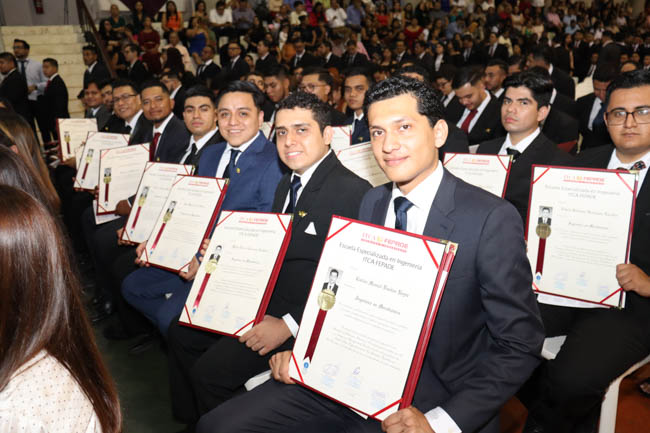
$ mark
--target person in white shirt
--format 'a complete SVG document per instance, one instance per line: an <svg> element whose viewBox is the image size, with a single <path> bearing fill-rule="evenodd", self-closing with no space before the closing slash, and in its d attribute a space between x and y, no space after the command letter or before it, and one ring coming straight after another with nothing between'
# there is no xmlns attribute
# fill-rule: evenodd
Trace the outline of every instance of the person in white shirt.
<svg viewBox="0 0 650 433"><path fill-rule="evenodd" d="M338 0L331 0L331 7L327 9L325 13L328 25L333 32L342 35L345 39L349 35L350 29L346 26L347 14L345 10L339 5Z"/></svg>
<svg viewBox="0 0 650 433"><path fill-rule="evenodd" d="M169 35L169 43L163 49L176 48L180 53L182 57L185 71L194 73L195 69L194 64L188 50L180 41L178 33L173 31Z"/></svg>
<svg viewBox="0 0 650 433"><path fill-rule="evenodd" d="M44 204L25 191L29 188L40 189L34 185L18 185L14 187L4 184L0 186L0 236L3 245L0 254L0 344L2 351L0 358L0 431L28 433L53 432L114 433L122 431L120 406L116 390L94 342L94 335L80 299L81 285L72 269L66 248L67 243L56 218Z"/></svg>
<svg viewBox="0 0 650 433"><path fill-rule="evenodd" d="M16 57L17 67L18 72L25 77L28 88L28 102L30 110L30 117L26 119L35 131L34 119L38 112L38 105L37 100L38 96L43 94L44 86L47 80L43 72L42 63L28 58L30 49L30 45L26 41L19 39L15 39L13 45L13 50Z"/></svg>
<svg viewBox="0 0 650 433"><path fill-rule="evenodd" d="M226 3L222 0L221 0L216 3L215 9L210 10L209 15L210 26L212 27L216 34L217 38L224 36L228 37L234 34L234 30L232 14L232 10L230 7L226 7Z"/></svg>

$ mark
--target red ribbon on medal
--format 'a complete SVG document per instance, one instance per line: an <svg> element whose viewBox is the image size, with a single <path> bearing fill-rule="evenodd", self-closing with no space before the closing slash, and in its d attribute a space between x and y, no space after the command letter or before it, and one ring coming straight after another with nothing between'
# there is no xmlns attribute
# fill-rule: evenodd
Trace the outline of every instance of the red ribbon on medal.
<svg viewBox="0 0 650 433"><path fill-rule="evenodd" d="M138 208L135 215L131 228L133 230L135 227L137 223L142 207L143 206L138 206Z"/></svg>
<svg viewBox="0 0 650 433"><path fill-rule="evenodd" d="M85 179L87 172L89 164L87 163L82 174L82 176L81 180L83 181Z"/></svg>
<svg viewBox="0 0 650 433"><path fill-rule="evenodd" d="M319 310L313 330L306 350L304 360L308 360L309 363L312 360L319 337L322 329L325 318L327 314L327 310L319 309Z"/></svg>
<svg viewBox="0 0 650 433"><path fill-rule="evenodd" d="M539 238L539 243L537 257L536 270L536 274L539 273L541 274L543 269L544 259L545 252L546 240L545 238Z"/></svg>
<svg viewBox="0 0 650 433"><path fill-rule="evenodd" d="M105 203L109 202L108 201L109 190L110 182L108 182L107 184L106 182L105 195Z"/></svg>
<svg viewBox="0 0 650 433"><path fill-rule="evenodd" d="M159 231L157 235L151 248L151 251L153 251L156 247L159 240L164 229L166 225L166 222L163 222Z"/></svg>
<svg viewBox="0 0 650 433"><path fill-rule="evenodd" d="M192 315L194 315L195 314L197 310L208 281L211 277L211 273L206 273L203 280L196 298L193 305L192 310Z"/></svg>

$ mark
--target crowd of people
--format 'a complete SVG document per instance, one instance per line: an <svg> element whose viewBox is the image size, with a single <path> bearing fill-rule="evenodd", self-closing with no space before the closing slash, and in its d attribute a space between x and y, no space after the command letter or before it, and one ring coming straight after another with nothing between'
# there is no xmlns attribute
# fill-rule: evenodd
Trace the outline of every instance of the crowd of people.
<svg viewBox="0 0 650 433"><path fill-rule="evenodd" d="M628 3L554 1L548 6L537 0L421 2L217 0L214 10L199 0L191 16L183 16L172 0L158 16L148 16L141 1L126 18L113 5L110 17L99 22L99 45L84 46L83 116L96 119L99 131L129 134L129 144L150 143L150 161L192 164L198 176L230 178L222 209L293 213L293 231L264 320L237 339L182 326L178 321L207 244L181 274L146 266L140 258L145 244L133 245L120 238L134 198L119 201L116 220L98 225L93 209L94 194L73 188L77 161L58 159L56 118L68 118L68 94L55 58L32 61L27 40L15 39L12 52L0 53L0 376L0 431L121 431L121 414L115 389L95 345L89 325L104 326L101 338L132 341L128 351L135 356L161 343L169 363L173 415L192 432L332 431L498 432L500 408L515 394L530 410L524 432L595 432L602 397L611 381L650 352L650 197L647 176L650 152L650 13L632 16ZM434 329L413 403L378 423L295 384L288 376L290 353L333 214L460 243ZM628 300L625 309L577 308L547 304L535 298L524 239L533 164L636 170L640 176L629 262L617 265L616 277ZM503 200L454 178L439 162L446 152L512 155L513 162ZM375 188L342 165L329 147L336 126L350 126L350 146L370 142L377 162L391 183ZM541 362L543 338L567 334L567 340L555 360ZM245 393L246 381L271 367L273 379ZM93 280L84 305L79 275ZM48 402L46 386L62 390Z"/></svg>

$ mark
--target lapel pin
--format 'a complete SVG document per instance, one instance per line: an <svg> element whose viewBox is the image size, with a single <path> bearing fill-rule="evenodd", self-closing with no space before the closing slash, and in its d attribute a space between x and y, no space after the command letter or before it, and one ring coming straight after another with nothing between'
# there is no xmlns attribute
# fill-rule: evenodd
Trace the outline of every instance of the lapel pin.
<svg viewBox="0 0 650 433"><path fill-rule="evenodd" d="M241 172L240 168L237 168L236 171L238 174Z"/></svg>
<svg viewBox="0 0 650 433"><path fill-rule="evenodd" d="M307 212L303 211L299 211L298 213L299 217L304 218L307 214Z"/></svg>

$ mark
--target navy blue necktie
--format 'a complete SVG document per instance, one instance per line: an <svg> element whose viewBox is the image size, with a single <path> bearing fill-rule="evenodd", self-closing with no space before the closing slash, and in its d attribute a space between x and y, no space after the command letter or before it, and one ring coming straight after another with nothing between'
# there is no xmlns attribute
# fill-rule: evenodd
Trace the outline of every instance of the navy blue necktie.
<svg viewBox="0 0 650 433"><path fill-rule="evenodd" d="M232 149L231 151L229 164L228 165L224 171L222 178L229 178L231 177L230 173L235 170L236 164L236 159L240 152L241 152L240 150Z"/></svg>
<svg viewBox="0 0 650 433"><path fill-rule="evenodd" d="M285 208L285 213L292 213L295 211L295 207L297 203L297 194L302 185L301 183L300 176L294 174L291 181L290 187L290 191L289 202L286 209Z"/></svg>
<svg viewBox="0 0 650 433"><path fill-rule="evenodd" d="M604 125L604 114L606 111L606 105L603 103L601 103L601 107L593 121L592 128L594 128L598 126Z"/></svg>
<svg viewBox="0 0 650 433"><path fill-rule="evenodd" d="M405 197L400 196L394 199L394 208L396 216L395 223L395 228L399 230L406 231L407 229L407 212L414 204Z"/></svg>

